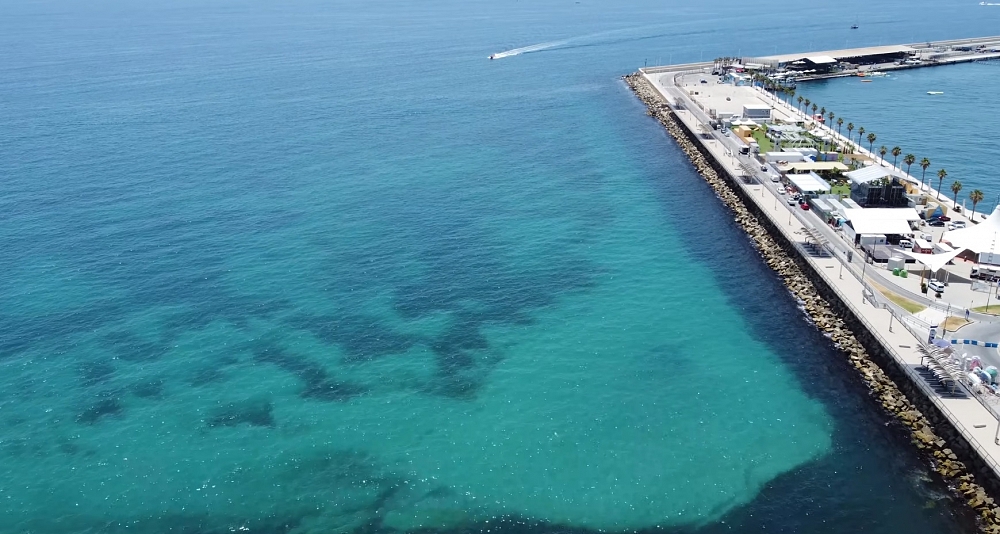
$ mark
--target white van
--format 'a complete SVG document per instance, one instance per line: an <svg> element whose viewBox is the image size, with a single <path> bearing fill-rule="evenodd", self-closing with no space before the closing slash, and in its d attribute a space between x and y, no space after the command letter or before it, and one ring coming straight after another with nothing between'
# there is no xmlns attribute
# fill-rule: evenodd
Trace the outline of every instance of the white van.
<svg viewBox="0 0 1000 534"><path fill-rule="evenodd" d="M939 281L935 280L930 280L927 284L928 289L936 293L940 293L944 292L945 287L943 283Z"/></svg>

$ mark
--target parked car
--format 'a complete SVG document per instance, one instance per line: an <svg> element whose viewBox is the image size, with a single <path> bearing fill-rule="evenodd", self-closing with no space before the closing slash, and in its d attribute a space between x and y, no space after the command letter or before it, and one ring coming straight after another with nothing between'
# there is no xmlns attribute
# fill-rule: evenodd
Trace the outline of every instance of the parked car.
<svg viewBox="0 0 1000 534"><path fill-rule="evenodd" d="M927 284L928 289L937 293L940 293L944 292L945 287L943 283L939 281L935 280L930 280Z"/></svg>
<svg viewBox="0 0 1000 534"><path fill-rule="evenodd" d="M787 203L789 206L793 206L797 204L797 201L793 198L787 198Z"/></svg>
<svg viewBox="0 0 1000 534"><path fill-rule="evenodd" d="M768 170L768 166L766 164L762 164L760 168L761 170L766 172Z"/></svg>
<svg viewBox="0 0 1000 534"><path fill-rule="evenodd" d="M907 249L912 249L913 245L913 244L910 240L902 239L904 240L900 240L898 244L900 248Z"/></svg>
<svg viewBox="0 0 1000 534"><path fill-rule="evenodd" d="M936 219L926 223L930 226L935 227L943 227L945 226L945 222Z"/></svg>
<svg viewBox="0 0 1000 534"><path fill-rule="evenodd" d="M810 208L809 204L805 202L801 202L800 205L801 209L806 211L810 210Z"/></svg>
<svg viewBox="0 0 1000 534"><path fill-rule="evenodd" d="M949 224L954 228L951 229L959 229L966 228L966 222L964 221L954 221Z"/></svg>

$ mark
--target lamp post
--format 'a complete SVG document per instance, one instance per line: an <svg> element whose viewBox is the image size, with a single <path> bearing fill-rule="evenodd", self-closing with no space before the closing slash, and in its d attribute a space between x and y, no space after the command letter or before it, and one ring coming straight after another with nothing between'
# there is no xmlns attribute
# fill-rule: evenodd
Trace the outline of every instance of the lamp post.
<svg viewBox="0 0 1000 534"><path fill-rule="evenodd" d="M868 254L866 249L862 248L864 253L862 274L861 278L862 292L863 301L864 301L865 291L864 280L865 272L868 261Z"/></svg>
<svg viewBox="0 0 1000 534"><path fill-rule="evenodd" d="M991 295L993 291L992 286L992 280L989 280L988 283L987 300L986 302L985 313L989 314L988 313L989 304Z"/></svg>

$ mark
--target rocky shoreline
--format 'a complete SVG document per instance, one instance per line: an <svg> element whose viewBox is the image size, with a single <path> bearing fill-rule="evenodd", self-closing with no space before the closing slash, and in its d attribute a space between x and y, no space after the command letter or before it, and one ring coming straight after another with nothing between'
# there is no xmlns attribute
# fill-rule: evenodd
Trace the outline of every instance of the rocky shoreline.
<svg viewBox="0 0 1000 534"><path fill-rule="evenodd" d="M958 456L941 434L946 433L933 430L950 423L937 416L936 426L872 358L865 346L851 328L823 296L808 274L809 267L794 252L789 253L748 208L729 182L718 172L710 159L690 137L664 99L641 74L635 73L623 77L627 84L647 107L647 114L658 120L675 140L719 198L731 211L734 219L744 230L769 267L777 272L793 295L800 300L805 311L817 327L829 337L849 360L867 386L872 396L909 431L912 442L929 460L934 471L940 474L949 487L973 509L979 519L980 530L993 534L1000 534L1000 509L964 462Z"/></svg>

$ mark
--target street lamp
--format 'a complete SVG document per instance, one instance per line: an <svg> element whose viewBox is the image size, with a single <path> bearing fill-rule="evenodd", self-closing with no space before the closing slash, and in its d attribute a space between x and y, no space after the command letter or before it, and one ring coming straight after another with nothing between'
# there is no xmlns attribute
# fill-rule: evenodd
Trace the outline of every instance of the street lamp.
<svg viewBox="0 0 1000 534"><path fill-rule="evenodd" d="M866 249L862 248L864 253L862 274L861 278L862 292L863 302L864 300L865 291L864 280L865 272L868 261L868 254Z"/></svg>

